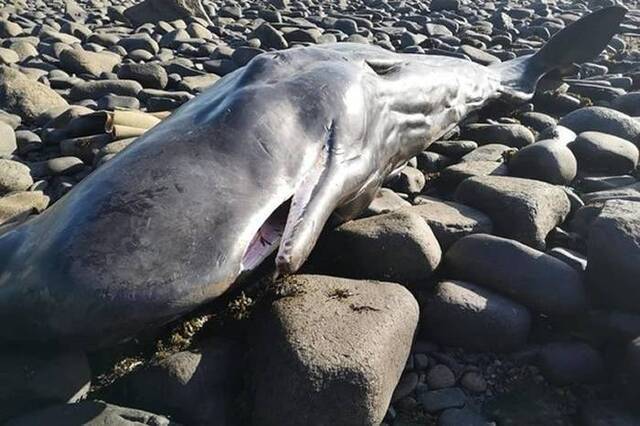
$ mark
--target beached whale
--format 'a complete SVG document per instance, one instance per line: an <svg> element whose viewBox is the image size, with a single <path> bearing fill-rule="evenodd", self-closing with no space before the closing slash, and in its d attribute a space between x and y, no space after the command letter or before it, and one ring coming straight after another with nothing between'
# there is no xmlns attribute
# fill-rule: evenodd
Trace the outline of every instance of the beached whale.
<svg viewBox="0 0 640 426"><path fill-rule="evenodd" d="M161 325L223 294L245 273L253 270L275 251L276 270L282 274L295 272L306 260L331 215L339 222L352 218L366 207L387 177L472 112L498 97L521 101L531 98L539 79L550 70L597 56L616 32L626 9L612 6L594 13L560 31L536 54L488 67L449 57L393 53L378 47L348 43L299 48L261 54L192 100L93 173L42 215L0 236L0 339L15 341L52 341L83 345L101 345L131 336L146 328Z"/></svg>

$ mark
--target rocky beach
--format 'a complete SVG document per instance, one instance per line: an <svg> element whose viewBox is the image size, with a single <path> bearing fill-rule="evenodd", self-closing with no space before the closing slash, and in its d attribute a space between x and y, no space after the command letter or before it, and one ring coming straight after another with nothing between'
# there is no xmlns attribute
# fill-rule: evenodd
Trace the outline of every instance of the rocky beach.
<svg viewBox="0 0 640 426"><path fill-rule="evenodd" d="M598 58L546 74L529 103L496 102L474 113L391 176L359 218L325 230L300 272L274 278L272 258L217 299L182 316L119 341L90 335L91 344L63 341L28 342L29 335L0 341L0 424L15 426L56 425L266 425L360 425L417 426L548 425L615 426L640 425L640 259L640 10L636 2L548 0L481 1L459 0L142 0L0 0L0 237L11 238L11 233L58 205L74 188L199 94L265 52L344 42L374 45L399 53L453 57L491 66L537 52L553 35L592 12L619 4L629 9L618 31ZM43 259L23 250L9 253L0 246L0 301L8 291L2 274L9 260L22 259L25 273ZM0 311L5 328L21 327ZM135 215L139 200L132 200L130 214ZM34 299L53 296L34 292Z"/></svg>

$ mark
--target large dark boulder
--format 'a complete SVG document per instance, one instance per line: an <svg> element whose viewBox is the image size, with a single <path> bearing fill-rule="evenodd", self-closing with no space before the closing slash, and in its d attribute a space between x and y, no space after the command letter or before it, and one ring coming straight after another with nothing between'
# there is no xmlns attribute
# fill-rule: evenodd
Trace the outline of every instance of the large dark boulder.
<svg viewBox="0 0 640 426"><path fill-rule="evenodd" d="M173 21L179 19L186 19L196 17L204 19L208 22L211 22L209 17L202 5L201 0L144 0L142 2L130 7L124 11L124 15L133 25L138 26L147 23L157 23L160 21Z"/></svg>
<svg viewBox="0 0 640 426"><path fill-rule="evenodd" d="M591 290L597 295L594 300L606 306L640 313L640 282L638 278L640 274L640 201L612 200L606 202L604 206L590 226L588 236L588 260L586 274L587 281Z"/></svg>
<svg viewBox="0 0 640 426"><path fill-rule="evenodd" d="M422 326L429 336L439 343L447 346L460 347L468 350L495 352L517 350L526 343L529 333L531 317L527 308L487 289L471 283L459 281L443 281L437 284L434 294L430 297L425 307L422 319Z"/></svg>
<svg viewBox="0 0 640 426"><path fill-rule="evenodd" d="M515 239L537 249L544 249L546 245L546 238L548 233L559 224L563 222L570 210L570 202L565 192L562 188L540 181L513 177L491 176L477 176L464 180L456 190L455 197L457 201L482 211L490 217L494 225L495 232L502 236Z"/></svg>
<svg viewBox="0 0 640 426"><path fill-rule="evenodd" d="M281 297L262 313L255 317L255 331L253 373L255 396L252 424L263 426L375 425L381 423L407 360L418 319L418 304L408 290L397 284L370 281L360 281L313 275L294 275L287 280L277 292Z"/></svg>
<svg viewBox="0 0 640 426"><path fill-rule="evenodd" d="M329 233L321 242L316 251L317 263L323 272L354 278L382 280L410 284L418 283L428 279L440 263L442 252L439 244L431 229L421 216L415 213L403 210L356 220L344 224Z"/></svg>
<svg viewBox="0 0 640 426"><path fill-rule="evenodd" d="M549 315L560 316L574 315L583 312L587 306L586 295L581 275L569 265L553 257L516 241L485 234L475 234L460 239L450 248L445 257L445 265L449 273L455 278L479 284L511 298L535 311Z"/></svg>

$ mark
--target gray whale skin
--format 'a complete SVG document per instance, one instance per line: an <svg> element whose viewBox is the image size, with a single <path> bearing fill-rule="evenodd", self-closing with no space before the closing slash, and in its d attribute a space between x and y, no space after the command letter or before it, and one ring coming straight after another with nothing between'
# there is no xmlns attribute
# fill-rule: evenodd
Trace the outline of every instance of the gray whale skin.
<svg viewBox="0 0 640 426"><path fill-rule="evenodd" d="M305 261L330 215L340 221L348 220L366 207L385 178L475 110L500 96L522 101L532 97L537 81L549 70L594 57L605 47L625 15L626 9L612 6L594 13L560 31L536 54L488 67L449 57L392 53L377 47L345 43L264 53L254 58L247 66L230 74L176 112L99 169L41 215L0 235L0 340L19 342L52 342L91 347L114 343L148 328L160 326L217 297L276 250L276 270L282 274L295 272Z"/></svg>

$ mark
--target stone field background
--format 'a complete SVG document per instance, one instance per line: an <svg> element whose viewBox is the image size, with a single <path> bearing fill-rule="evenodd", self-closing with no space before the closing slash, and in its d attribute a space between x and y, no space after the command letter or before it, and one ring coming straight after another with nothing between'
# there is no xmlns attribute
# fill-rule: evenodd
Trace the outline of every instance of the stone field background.
<svg viewBox="0 0 640 426"><path fill-rule="evenodd" d="M480 112L410 161L399 175L389 180L362 217L325 233L302 272L272 283L269 264L250 282L187 317L118 345L86 351L71 347L19 347L0 341L0 423L11 425L304 425L640 425L640 184L637 171L640 139L640 12L635 1L627 1L628 13L619 31L599 57L545 77L531 102L516 106L497 104ZM374 44L396 52L449 55L488 65L533 53L552 35L589 12L616 4L613 0L572 1L338 0L199 1L195 0L90 1L0 1L0 234L48 209L85 178L190 99L264 51L343 41Z"/></svg>

